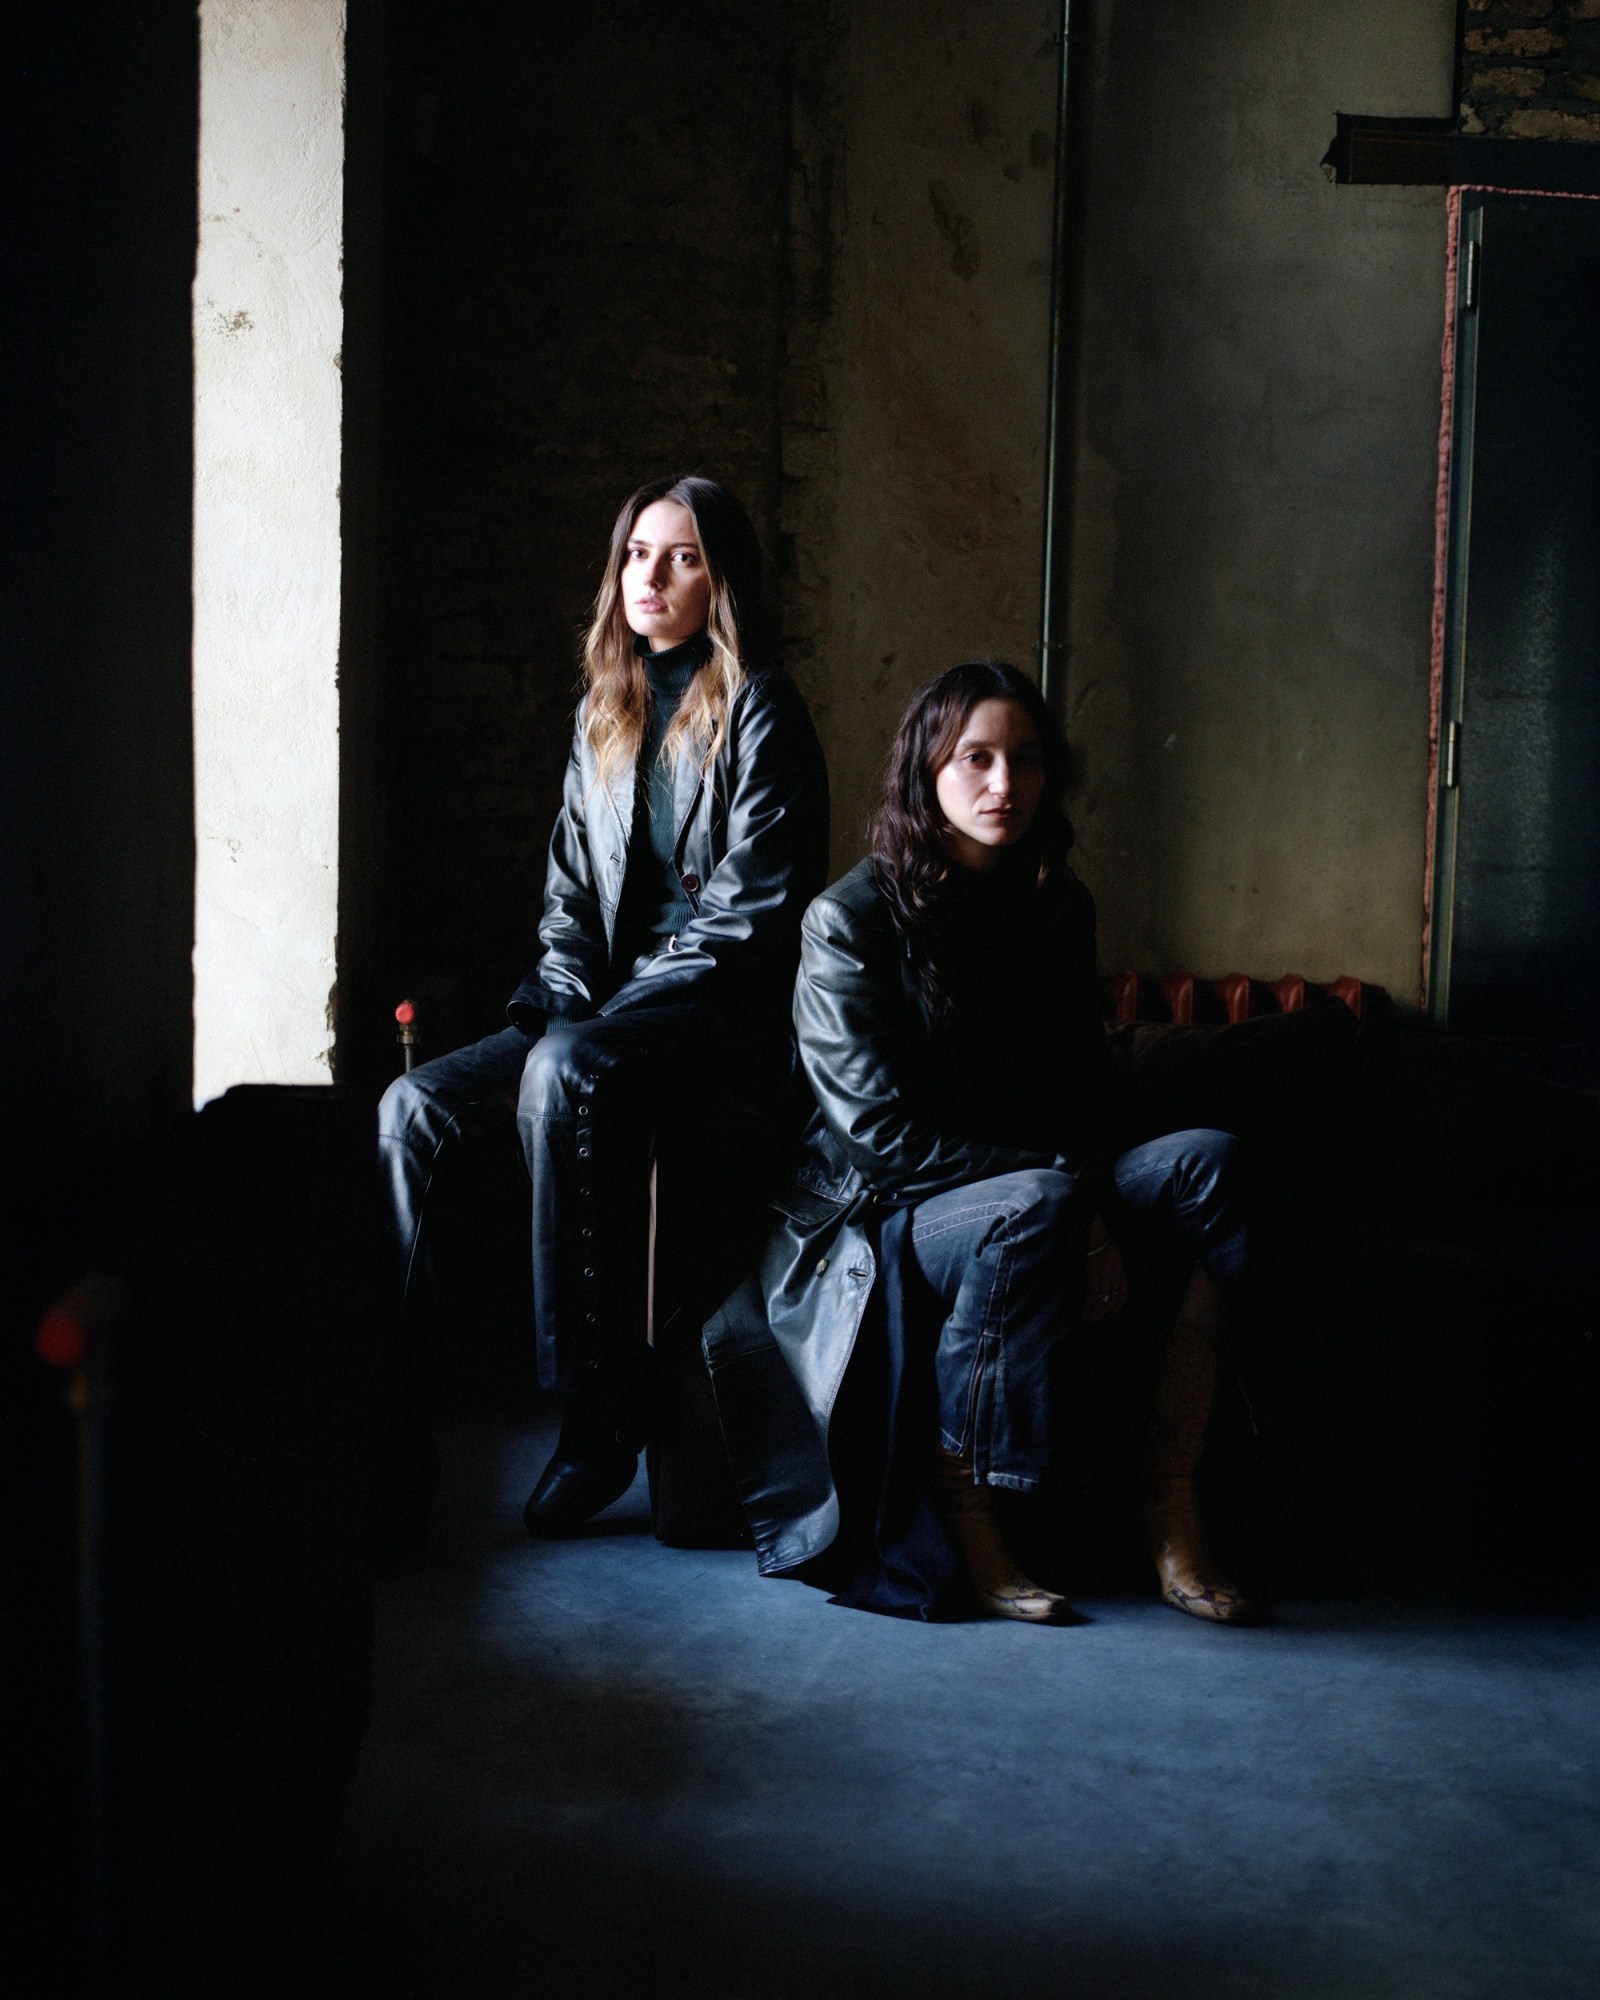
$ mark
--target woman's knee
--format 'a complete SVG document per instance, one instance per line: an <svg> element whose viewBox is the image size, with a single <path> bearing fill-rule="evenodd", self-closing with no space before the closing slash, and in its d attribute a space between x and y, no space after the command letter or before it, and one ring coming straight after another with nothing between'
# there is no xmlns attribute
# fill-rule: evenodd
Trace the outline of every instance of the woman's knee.
<svg viewBox="0 0 1600 2000"><path fill-rule="evenodd" d="M1164 1186L1146 1219L1171 1230L1171 1247L1199 1260L1224 1296L1236 1290L1242 1281L1247 1256L1247 1230L1233 1168L1238 1144L1232 1133L1212 1128L1196 1128L1172 1134L1160 1143L1164 1154Z"/></svg>
<svg viewBox="0 0 1600 2000"><path fill-rule="evenodd" d="M1196 1193L1211 1189L1223 1190L1231 1185L1238 1142L1231 1132L1215 1128L1191 1128L1171 1135L1174 1148L1174 1170Z"/></svg>
<svg viewBox="0 0 1600 2000"><path fill-rule="evenodd" d="M1075 1219L1087 1227L1087 1217L1083 1212L1076 1177L1055 1169L1031 1169L1005 1177L1008 1183L997 1225L1000 1233L1013 1239L1042 1234L1055 1238L1063 1236Z"/></svg>
<svg viewBox="0 0 1600 2000"><path fill-rule="evenodd" d="M422 1064L392 1081L378 1104L379 1139L389 1143L415 1143L421 1136L439 1137L456 1124L496 1123L514 1097L530 1039L518 1030L507 1030Z"/></svg>
<svg viewBox="0 0 1600 2000"><path fill-rule="evenodd" d="M426 1091L410 1072L396 1078L385 1091L378 1105L378 1132L381 1141L395 1142L404 1141L414 1128L428 1101Z"/></svg>
<svg viewBox="0 0 1600 2000"><path fill-rule="evenodd" d="M551 1119L569 1118L578 1114L579 1106L590 1107L611 1066L604 1022L586 1022L551 1028L532 1048L524 1065L518 1099L518 1116Z"/></svg>

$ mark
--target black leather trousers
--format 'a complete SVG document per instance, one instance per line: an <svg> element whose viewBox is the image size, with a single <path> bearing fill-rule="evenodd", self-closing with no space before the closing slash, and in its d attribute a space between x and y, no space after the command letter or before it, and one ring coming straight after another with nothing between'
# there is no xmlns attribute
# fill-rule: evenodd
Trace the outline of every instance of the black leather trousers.
<svg viewBox="0 0 1600 2000"><path fill-rule="evenodd" d="M646 1345L649 1175L653 1151L674 1180L676 1227L682 1233L686 1182L694 1191L686 1210L709 1251L728 1233L724 1204L762 1192L751 1185L749 1129L771 1119L788 1081L788 1041L770 1031L751 1034L704 1004L677 1002L574 1023L555 1021L538 1040L513 1028L416 1069L390 1086L379 1109L380 1144L389 1195L400 1291L398 1342L403 1370L432 1343L440 1264L435 1224L441 1190L465 1149L509 1149L513 1123L531 1188L532 1290L540 1383L573 1401L595 1401L623 1432L642 1440L647 1423ZM685 1245L675 1243L673 1261L682 1266Z"/></svg>

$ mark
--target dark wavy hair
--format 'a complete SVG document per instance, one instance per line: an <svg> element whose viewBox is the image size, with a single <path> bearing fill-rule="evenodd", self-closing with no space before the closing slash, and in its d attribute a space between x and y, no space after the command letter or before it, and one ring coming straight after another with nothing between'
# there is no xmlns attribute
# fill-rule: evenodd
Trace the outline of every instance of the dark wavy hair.
<svg viewBox="0 0 1600 2000"><path fill-rule="evenodd" d="M957 664L917 690L904 712L887 758L881 797L870 821L869 841L879 881L910 952L925 1012L935 1024L949 1016L949 1002L938 969L941 906L953 866L942 838L944 822L934 787L939 772L952 756L972 710L985 700L1005 700L1020 706L1038 735L1046 780L1032 825L1004 859L1012 878L1030 879L1041 898L1050 897L1063 871L1075 836L1062 806L1067 765L1060 727L1034 682L1008 661L987 660Z"/></svg>

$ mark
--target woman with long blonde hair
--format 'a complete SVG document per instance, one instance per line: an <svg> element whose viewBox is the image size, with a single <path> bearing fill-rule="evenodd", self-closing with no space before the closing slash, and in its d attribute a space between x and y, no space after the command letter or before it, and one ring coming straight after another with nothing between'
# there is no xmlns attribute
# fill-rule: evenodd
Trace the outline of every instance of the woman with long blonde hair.
<svg viewBox="0 0 1600 2000"><path fill-rule="evenodd" d="M775 1102L790 1073L788 1003L798 952L800 915L826 876L828 812L825 766L803 700L776 664L762 606L760 544L740 503L710 478L658 479L632 494L617 517L584 648L585 684L548 860L537 963L511 1000L504 1031L401 1077L385 1095L379 1116L401 1267L401 1354L423 1346L433 1303L426 1207L436 1171L454 1147L515 1119L532 1190L533 1292L540 1383L563 1395L562 1437L524 1512L531 1534L568 1536L630 1487L651 1423L647 1248L650 1162L657 1144L705 1177L707 1240L719 1230L714 1174L731 1112L760 1113Z"/></svg>

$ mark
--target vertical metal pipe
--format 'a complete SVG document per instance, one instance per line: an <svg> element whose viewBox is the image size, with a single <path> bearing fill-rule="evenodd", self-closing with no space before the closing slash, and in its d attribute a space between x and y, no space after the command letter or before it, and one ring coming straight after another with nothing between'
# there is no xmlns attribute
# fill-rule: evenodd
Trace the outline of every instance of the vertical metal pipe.
<svg viewBox="0 0 1600 2000"><path fill-rule="evenodd" d="M1073 0L1061 0L1059 35L1058 98L1051 264L1042 581L1039 652L1041 691L1047 701L1058 702L1064 682L1067 562L1070 554L1071 462L1066 430L1072 416L1072 288L1069 277L1072 129L1071 125Z"/></svg>

